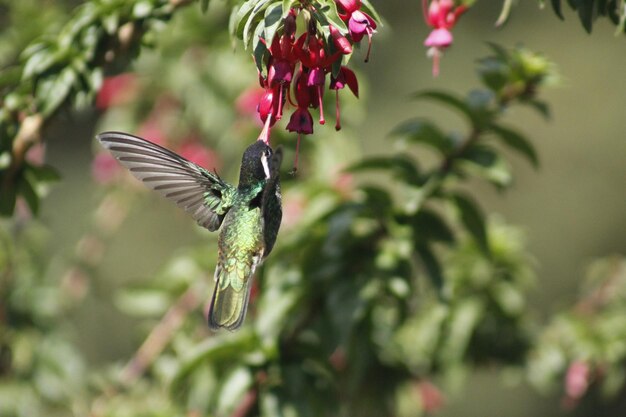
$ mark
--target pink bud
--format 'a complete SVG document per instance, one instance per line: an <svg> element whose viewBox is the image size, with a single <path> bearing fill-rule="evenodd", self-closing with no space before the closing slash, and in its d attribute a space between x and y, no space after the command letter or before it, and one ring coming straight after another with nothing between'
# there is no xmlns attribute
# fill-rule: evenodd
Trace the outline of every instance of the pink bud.
<svg viewBox="0 0 626 417"><path fill-rule="evenodd" d="M590 369L589 364L583 361L575 361L570 364L565 377L565 391L568 397L575 399L581 398L586 392L590 383Z"/></svg>
<svg viewBox="0 0 626 417"><path fill-rule="evenodd" d="M352 46L347 38L334 26L330 24L329 28L335 47L343 54L350 54L352 51Z"/></svg>

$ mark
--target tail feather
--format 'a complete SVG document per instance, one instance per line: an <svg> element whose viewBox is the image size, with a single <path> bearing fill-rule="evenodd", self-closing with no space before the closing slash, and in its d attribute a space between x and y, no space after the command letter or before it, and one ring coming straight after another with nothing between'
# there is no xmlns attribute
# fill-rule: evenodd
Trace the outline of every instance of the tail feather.
<svg viewBox="0 0 626 417"><path fill-rule="evenodd" d="M231 331L237 330L243 323L247 310L252 284L252 274L246 279L242 287L237 290L232 285L227 272L223 269L219 268L216 272L216 283L214 292L212 298L208 315L208 326L213 330L217 330L221 328L225 328Z"/></svg>

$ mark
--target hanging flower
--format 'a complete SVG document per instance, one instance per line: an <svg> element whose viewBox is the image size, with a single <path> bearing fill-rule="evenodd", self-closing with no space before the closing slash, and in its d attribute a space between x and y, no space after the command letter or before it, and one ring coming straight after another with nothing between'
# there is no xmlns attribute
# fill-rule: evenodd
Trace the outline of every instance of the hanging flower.
<svg viewBox="0 0 626 417"><path fill-rule="evenodd" d="M427 0L423 0L423 12L426 23L433 28L423 44L429 48L427 52L427 56L433 59L433 76L438 76L439 72L439 62L444 50L451 46L453 40L453 36L450 30L454 27L460 16L467 10L467 6L463 5L455 6L454 0L431 0L429 5Z"/></svg>

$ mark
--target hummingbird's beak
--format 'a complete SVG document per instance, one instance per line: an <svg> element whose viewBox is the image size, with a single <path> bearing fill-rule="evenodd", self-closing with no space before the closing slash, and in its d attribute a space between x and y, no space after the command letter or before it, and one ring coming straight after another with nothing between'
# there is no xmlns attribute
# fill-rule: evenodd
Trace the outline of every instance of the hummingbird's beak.
<svg viewBox="0 0 626 417"><path fill-rule="evenodd" d="M266 155L264 154L262 154L261 159L262 164L265 175L265 178L266 180L271 178L270 167L269 169L268 159Z"/></svg>

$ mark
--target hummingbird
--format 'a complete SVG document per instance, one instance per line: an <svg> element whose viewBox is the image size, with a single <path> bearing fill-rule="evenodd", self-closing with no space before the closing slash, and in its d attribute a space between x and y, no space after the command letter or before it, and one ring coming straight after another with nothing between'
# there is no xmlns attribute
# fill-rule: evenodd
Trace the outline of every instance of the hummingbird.
<svg viewBox="0 0 626 417"><path fill-rule="evenodd" d="M142 138L121 132L104 132L95 137L135 177L192 215L198 224L212 232L220 229L218 239L218 257L214 277L216 282L208 314L208 326L213 330L225 328L233 332L242 325L247 309L255 270L270 253L276 240L282 217L279 171L283 151L279 148L275 151L262 140L257 140L246 149L242 158L238 186L234 186L222 180L216 172L211 172L189 161L176 153Z"/></svg>

